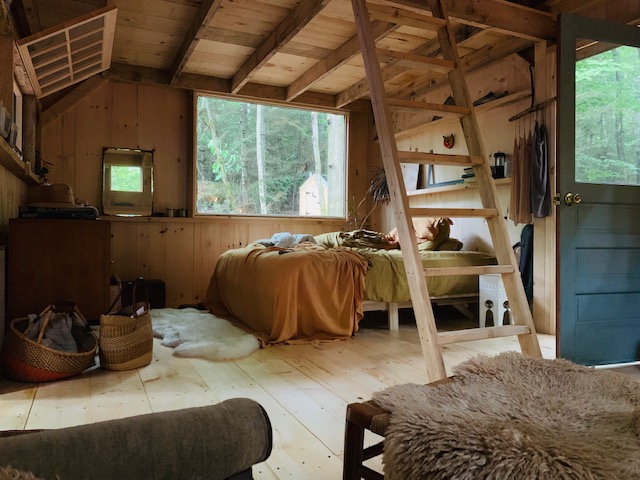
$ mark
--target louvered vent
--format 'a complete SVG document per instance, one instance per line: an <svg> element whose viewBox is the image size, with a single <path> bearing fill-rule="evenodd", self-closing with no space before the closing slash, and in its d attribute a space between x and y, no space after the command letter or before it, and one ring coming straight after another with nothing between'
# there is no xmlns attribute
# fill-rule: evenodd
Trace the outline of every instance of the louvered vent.
<svg viewBox="0 0 640 480"><path fill-rule="evenodd" d="M41 98L110 68L117 11L115 5L101 9L55 27L50 28L20 40L17 45L37 97Z"/></svg>

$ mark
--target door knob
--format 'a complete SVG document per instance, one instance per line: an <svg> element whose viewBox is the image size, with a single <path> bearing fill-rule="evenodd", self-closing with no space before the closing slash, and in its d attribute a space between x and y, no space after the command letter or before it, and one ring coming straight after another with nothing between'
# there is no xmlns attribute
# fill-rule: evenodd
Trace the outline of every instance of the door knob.
<svg viewBox="0 0 640 480"><path fill-rule="evenodd" d="M575 193L568 192L564 197L564 201L566 205L570 206L574 204L580 204L582 200L580 194L578 193L573 194Z"/></svg>

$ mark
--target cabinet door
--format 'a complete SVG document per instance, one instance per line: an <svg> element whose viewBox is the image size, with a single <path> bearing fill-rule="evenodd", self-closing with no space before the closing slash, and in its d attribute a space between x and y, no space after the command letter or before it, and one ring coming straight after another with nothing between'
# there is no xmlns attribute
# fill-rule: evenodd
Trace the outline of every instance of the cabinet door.
<svg viewBox="0 0 640 480"><path fill-rule="evenodd" d="M26 219L12 219L9 225L8 276L8 312L11 319L42 311L47 305L66 299L74 300L83 314L93 323L98 322L101 314L105 312L109 305L110 247L110 223L98 220Z"/></svg>

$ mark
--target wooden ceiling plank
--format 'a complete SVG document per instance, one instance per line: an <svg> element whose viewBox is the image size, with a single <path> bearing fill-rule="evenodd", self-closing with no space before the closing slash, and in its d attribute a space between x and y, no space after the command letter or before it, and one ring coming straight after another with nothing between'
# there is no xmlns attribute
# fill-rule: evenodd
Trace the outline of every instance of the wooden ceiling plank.
<svg viewBox="0 0 640 480"><path fill-rule="evenodd" d="M490 27L513 36L524 38L535 41L544 40L555 40L557 36L556 25L550 13L524 6L504 0L443 0L442 4L451 20L485 28ZM429 9L422 0L392 0L393 3L423 10Z"/></svg>
<svg viewBox="0 0 640 480"><path fill-rule="evenodd" d="M557 0L546 3L551 7L551 12L554 18L560 13L573 13L598 3L602 2L604 0Z"/></svg>
<svg viewBox="0 0 640 480"><path fill-rule="evenodd" d="M370 16L372 19L394 23L401 25L414 27L416 28L435 31L447 23L442 19L427 15L417 13L384 5L370 4L368 8Z"/></svg>
<svg viewBox="0 0 640 480"><path fill-rule="evenodd" d="M324 78L336 69L348 61L359 53L360 49L359 42L356 34L339 47L317 63L305 72L290 84L287 90L287 101L291 100L307 90L310 86ZM378 21L372 22L372 31L376 40L387 35L399 27L399 25Z"/></svg>
<svg viewBox="0 0 640 480"><path fill-rule="evenodd" d="M395 61L397 65L412 69L424 69L429 71L433 71L441 73L448 73L455 68L454 62L438 58L424 56L403 52L398 52L386 49L377 48L377 53L378 57L382 62Z"/></svg>
<svg viewBox="0 0 640 480"><path fill-rule="evenodd" d="M222 0L203 0L187 33L177 53L170 70L170 84L175 83L182 72L191 55L195 49L200 39L201 32L206 28L222 3Z"/></svg>
<svg viewBox="0 0 640 480"><path fill-rule="evenodd" d="M283 20L256 49L240 68L234 76L232 80L231 92L236 93L247 83L251 74L257 69L271 58L323 9L332 0L302 0Z"/></svg>
<svg viewBox="0 0 640 480"><path fill-rule="evenodd" d="M42 112L40 119L41 125L43 129L48 127L55 120L59 118L76 105L84 98L104 85L108 81L99 74L89 78L78 85L60 100Z"/></svg>

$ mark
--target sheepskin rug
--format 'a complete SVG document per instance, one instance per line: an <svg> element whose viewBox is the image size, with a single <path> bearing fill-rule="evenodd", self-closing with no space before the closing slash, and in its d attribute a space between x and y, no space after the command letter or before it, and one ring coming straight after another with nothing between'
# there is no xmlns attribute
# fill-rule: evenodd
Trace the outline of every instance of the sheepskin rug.
<svg viewBox="0 0 640 480"><path fill-rule="evenodd" d="M202 358L213 361L229 361L239 359L250 355L259 348L259 343L255 336L245 332L228 321L217 317L210 313L192 308L178 309L151 309L152 324L154 336L162 339L162 345L174 348L173 355L180 357Z"/></svg>
<svg viewBox="0 0 640 480"><path fill-rule="evenodd" d="M512 351L493 358L478 357L461 364L454 371L455 381L434 387L412 384L399 385L377 393L373 398L379 405L393 414L385 440L383 459L385 479L495 479L640 479L640 381L622 374L579 366L564 360L530 359Z"/></svg>

